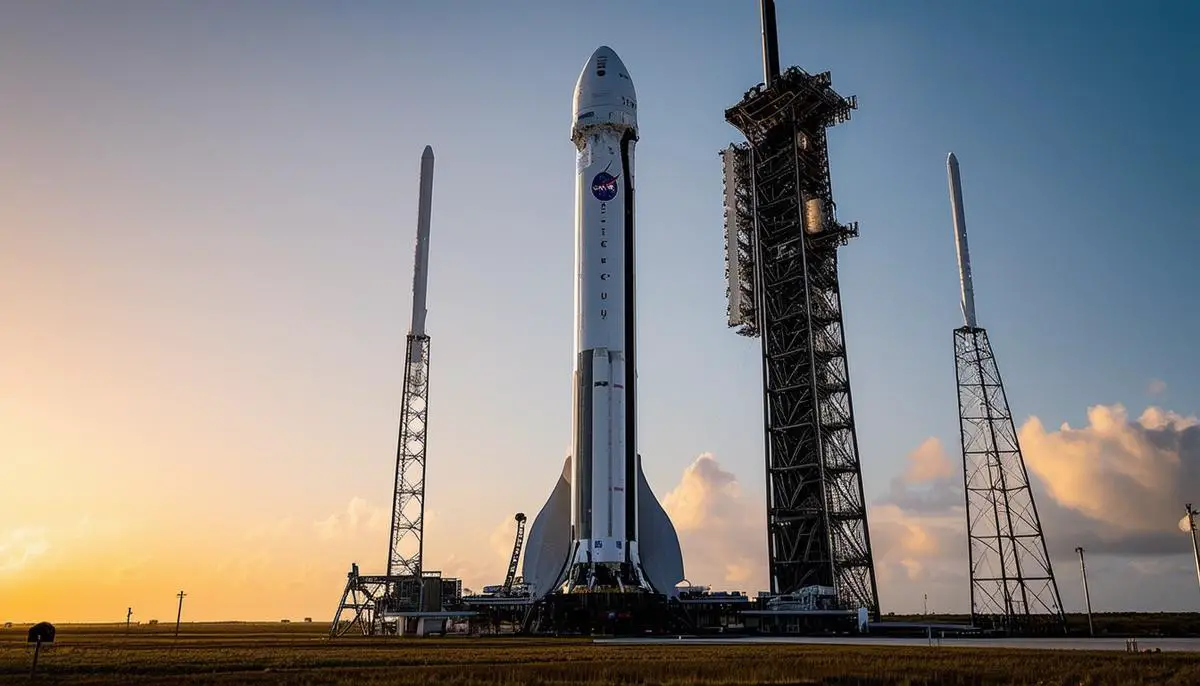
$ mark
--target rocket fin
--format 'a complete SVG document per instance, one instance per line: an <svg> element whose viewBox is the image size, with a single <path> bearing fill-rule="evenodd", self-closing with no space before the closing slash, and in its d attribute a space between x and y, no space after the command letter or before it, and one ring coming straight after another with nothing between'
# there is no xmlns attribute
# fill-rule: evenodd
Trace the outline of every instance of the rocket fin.
<svg viewBox="0 0 1200 686"><path fill-rule="evenodd" d="M657 592L670 596L676 595L675 586L684 579L684 569L680 543L675 529L667 514L651 489L643 472L639 455L637 463L638 531L638 547L642 569L647 579Z"/></svg>
<svg viewBox="0 0 1200 686"><path fill-rule="evenodd" d="M524 582L528 584L532 598L539 598L558 587L565 579L572 540L571 531L571 458L567 457L561 474L548 499L533 521L526 538L522 571Z"/></svg>

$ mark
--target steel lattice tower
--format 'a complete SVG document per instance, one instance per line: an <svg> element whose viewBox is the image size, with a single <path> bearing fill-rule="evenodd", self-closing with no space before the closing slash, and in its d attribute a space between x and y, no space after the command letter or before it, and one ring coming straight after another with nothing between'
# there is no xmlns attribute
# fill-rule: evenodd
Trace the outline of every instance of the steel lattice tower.
<svg viewBox="0 0 1200 686"><path fill-rule="evenodd" d="M398 440L387 577L407 576L419 580L422 575L423 528L429 381L430 340L425 331L429 241L434 158L432 149L427 145L421 159L417 234L414 263L412 322L407 339L405 369ZM399 594L406 596L405 602L416 602L410 595L420 593L418 584L398 584L406 590L390 589L389 595Z"/></svg>
<svg viewBox="0 0 1200 686"><path fill-rule="evenodd" d="M843 608L865 607L878 618L879 603L863 492L847 360L838 269L838 249L859 233L857 223L838 224L831 186L825 129L848 119L857 99L841 97L832 88L829 72L811 75L794 66L779 73L773 2L762 1L765 83L749 91L740 103L724 112L726 120L742 132L747 142L724 150L727 259L730 326L741 327L739 333L762 338L769 564L771 594L788 594L810 586L831 587Z"/></svg>
<svg viewBox="0 0 1200 686"><path fill-rule="evenodd" d="M1066 629L1061 600L1012 416L996 360L985 329L977 326L958 163L953 154L948 157L948 174L960 274L964 326L953 331L966 505L972 622L1014 632L1031 632L1055 624Z"/></svg>
<svg viewBox="0 0 1200 686"><path fill-rule="evenodd" d="M1036 628L1032 615L1049 614L1063 622L1061 601L1019 442L996 361L985 328L962 327L954 331L954 337L969 546L972 622L990 623L1014 631L1027 631Z"/></svg>
<svg viewBox="0 0 1200 686"><path fill-rule="evenodd" d="M424 502L425 488L426 436L429 382L429 352L430 340L427 335L410 334L407 338L407 350L397 453L390 547L387 575L420 577L422 570Z"/></svg>

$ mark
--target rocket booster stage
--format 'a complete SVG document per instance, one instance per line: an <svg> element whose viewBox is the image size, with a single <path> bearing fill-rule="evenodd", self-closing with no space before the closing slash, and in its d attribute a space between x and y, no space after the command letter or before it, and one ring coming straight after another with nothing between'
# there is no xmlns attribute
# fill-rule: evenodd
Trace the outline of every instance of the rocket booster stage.
<svg viewBox="0 0 1200 686"><path fill-rule="evenodd" d="M636 93L626 67L609 47L601 47L590 57L576 84L571 138L577 149L575 208L575 355L572 453L549 500L534 521L527 541L523 575L536 598L563 586L625 590L644 589L668 594L683 577L682 558L676 532L645 480L636 448L636 364L634 250L634 146L638 138Z"/></svg>

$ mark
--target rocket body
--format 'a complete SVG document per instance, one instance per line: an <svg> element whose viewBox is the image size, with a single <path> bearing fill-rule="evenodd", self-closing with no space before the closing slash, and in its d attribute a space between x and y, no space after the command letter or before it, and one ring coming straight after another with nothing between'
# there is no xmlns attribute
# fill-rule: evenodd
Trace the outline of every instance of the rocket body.
<svg viewBox="0 0 1200 686"><path fill-rule="evenodd" d="M602 46L588 59L575 87L571 137L576 149L575 218L575 293L572 450L555 490L531 526L523 571L535 597L557 589L655 590L667 594L682 577L682 556L674 528L646 483L636 448L636 373L634 147L638 138L636 94L629 73L614 51Z"/></svg>
<svg viewBox="0 0 1200 686"><path fill-rule="evenodd" d="M616 54L602 47L584 69L576 87L574 101L575 118L570 137L576 146L575 223L576 260L573 479L575 493L572 517L578 543L573 559L576 564L600 563L636 565L636 502L625 486L634 483L636 386L633 247L634 243L633 160L637 136L636 97L631 79Z"/></svg>
<svg viewBox="0 0 1200 686"><path fill-rule="evenodd" d="M416 337L426 337L425 325L427 314L427 300L430 229L434 163L435 159L431 145L424 148L420 164L417 233L414 252L413 301L411 313L411 324L409 333ZM424 350L418 339L414 338L411 342L410 358L417 363L421 363Z"/></svg>

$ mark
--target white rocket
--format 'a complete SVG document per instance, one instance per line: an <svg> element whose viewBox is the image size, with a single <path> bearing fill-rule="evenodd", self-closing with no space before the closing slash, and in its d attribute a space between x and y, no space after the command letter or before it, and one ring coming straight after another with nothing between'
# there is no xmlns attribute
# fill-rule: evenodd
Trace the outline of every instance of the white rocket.
<svg viewBox="0 0 1200 686"><path fill-rule="evenodd" d="M683 576L682 556L676 531L646 481L636 447L636 369L634 249L634 145L638 138L636 93L627 69L613 50L603 45L590 56L576 84L571 138L577 149L575 208L575 353L572 451L547 502L532 523L526 544L522 575L535 598L557 590L568 592L578 589L672 593Z"/></svg>
<svg viewBox="0 0 1200 686"><path fill-rule="evenodd" d="M976 328L976 319L972 275L969 256L959 165L956 157L952 151L947 157L947 170L957 256L960 273L961 308L965 326L971 329Z"/></svg>

